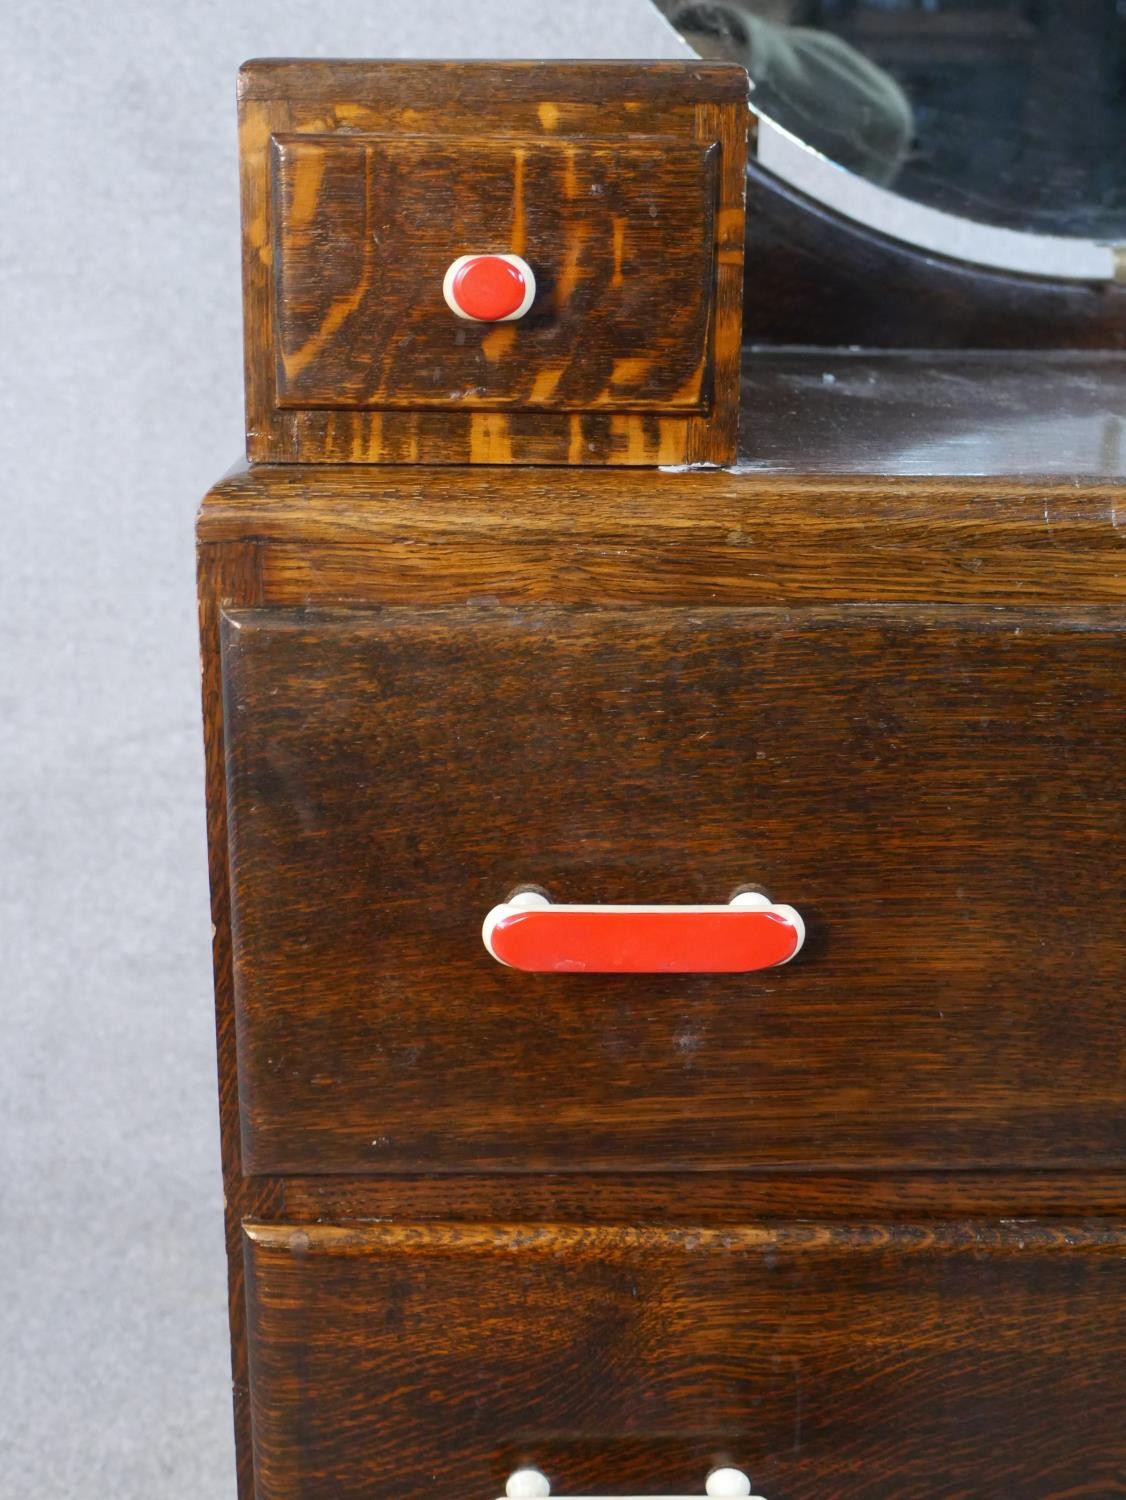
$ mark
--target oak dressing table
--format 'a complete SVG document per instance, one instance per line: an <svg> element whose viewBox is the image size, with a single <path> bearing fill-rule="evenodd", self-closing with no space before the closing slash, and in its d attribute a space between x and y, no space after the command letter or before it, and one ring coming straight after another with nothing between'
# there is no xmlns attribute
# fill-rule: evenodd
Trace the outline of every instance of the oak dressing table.
<svg viewBox="0 0 1126 1500"><path fill-rule="evenodd" d="M743 350L745 85L741 70L721 63L631 65L256 63L241 74L249 457L205 498L198 527L222 1127L240 1500L395 1500L678 1495L1022 1500L1126 1494L1126 987L1122 887L1126 471L1124 359L1114 352ZM754 213L746 226L746 301L760 297Z"/></svg>

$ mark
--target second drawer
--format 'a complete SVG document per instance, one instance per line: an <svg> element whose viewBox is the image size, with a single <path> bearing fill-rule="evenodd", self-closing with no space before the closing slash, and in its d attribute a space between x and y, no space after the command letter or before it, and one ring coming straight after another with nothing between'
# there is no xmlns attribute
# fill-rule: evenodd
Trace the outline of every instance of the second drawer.
<svg viewBox="0 0 1126 1500"><path fill-rule="evenodd" d="M776 1224L705 1231L557 1226L248 1225L245 1242L252 1417L257 1500L416 1500L429 1495L498 1500L512 1471L531 1466L547 1476L554 1496L700 1496L709 1468L743 1469L765 1500L1045 1500L1122 1494L1126 1478L1122 1236L1109 1227L1026 1224L853 1227Z"/></svg>
<svg viewBox="0 0 1126 1500"><path fill-rule="evenodd" d="M885 1166L899 1168L1126 1164L1126 1084L1122 1040L1123 633L1114 614L955 609L587 610L482 608L320 612L247 610L225 619L224 660L239 1077L245 1169L256 1172ZM810 928L805 950L787 967L748 974L528 974L499 966L481 944L481 919L518 885L541 884L560 902L721 903L747 882L798 908Z"/></svg>

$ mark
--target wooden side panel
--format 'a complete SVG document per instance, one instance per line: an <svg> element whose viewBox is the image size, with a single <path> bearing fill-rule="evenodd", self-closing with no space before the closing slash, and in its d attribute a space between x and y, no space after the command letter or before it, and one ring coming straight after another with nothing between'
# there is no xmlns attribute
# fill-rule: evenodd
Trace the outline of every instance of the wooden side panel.
<svg viewBox="0 0 1126 1500"><path fill-rule="evenodd" d="M211 902L220 1125L228 1273L228 1310L231 1338L232 1390L239 1500L254 1500L253 1460L250 1439L245 1309L242 1252L243 1183L237 1079L230 914L229 846L227 815L220 633L222 608L252 605L261 600L260 548L252 541L224 545L202 543L198 550L198 599L201 645L201 679L206 777L208 855ZM270 1212L271 1193L256 1196L257 1212Z"/></svg>
<svg viewBox="0 0 1126 1500"><path fill-rule="evenodd" d="M1050 1500L1126 1493L1126 1242L1117 1228L963 1223L913 1228L781 1226L721 1230L249 1225L246 1241L258 1500L417 1500L430 1494L496 1500L513 1468L530 1464L546 1472L557 1495L698 1494L711 1467L735 1463L770 1500L977 1500Z"/></svg>
<svg viewBox="0 0 1126 1500"><path fill-rule="evenodd" d="M254 1172L579 1169L1120 1167L1126 1164L1126 1072L1122 1029L1123 637L1121 612L859 608L834 610L522 610L246 611L228 617L225 651L240 1083L245 1164ZM805 952L785 969L741 976L565 976L520 974L495 964L479 939L483 915L518 885L541 884L559 901L714 902L749 882L798 907L811 929Z"/></svg>

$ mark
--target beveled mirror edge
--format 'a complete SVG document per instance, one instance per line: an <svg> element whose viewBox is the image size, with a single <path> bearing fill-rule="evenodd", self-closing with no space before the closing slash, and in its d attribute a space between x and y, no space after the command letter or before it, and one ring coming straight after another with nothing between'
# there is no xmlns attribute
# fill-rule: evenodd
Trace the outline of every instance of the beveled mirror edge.
<svg viewBox="0 0 1126 1500"><path fill-rule="evenodd" d="M889 237L948 258L1024 275L1083 282L1107 282L1126 278L1126 247L1075 237L1049 235L1003 228L927 206L902 196L835 163L759 112L755 158L768 171L832 210Z"/></svg>

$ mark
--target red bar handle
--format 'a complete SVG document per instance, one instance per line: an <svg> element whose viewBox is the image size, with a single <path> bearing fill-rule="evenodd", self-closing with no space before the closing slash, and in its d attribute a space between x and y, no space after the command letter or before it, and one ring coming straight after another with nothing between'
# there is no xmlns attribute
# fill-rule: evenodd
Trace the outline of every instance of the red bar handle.
<svg viewBox="0 0 1126 1500"><path fill-rule="evenodd" d="M783 964L793 958L804 944L805 925L795 908L775 904L759 892L740 892L728 905L573 905L552 903L539 892L522 892L490 910L481 931L486 949L501 964L528 972L577 973L730 973L749 972Z"/></svg>

